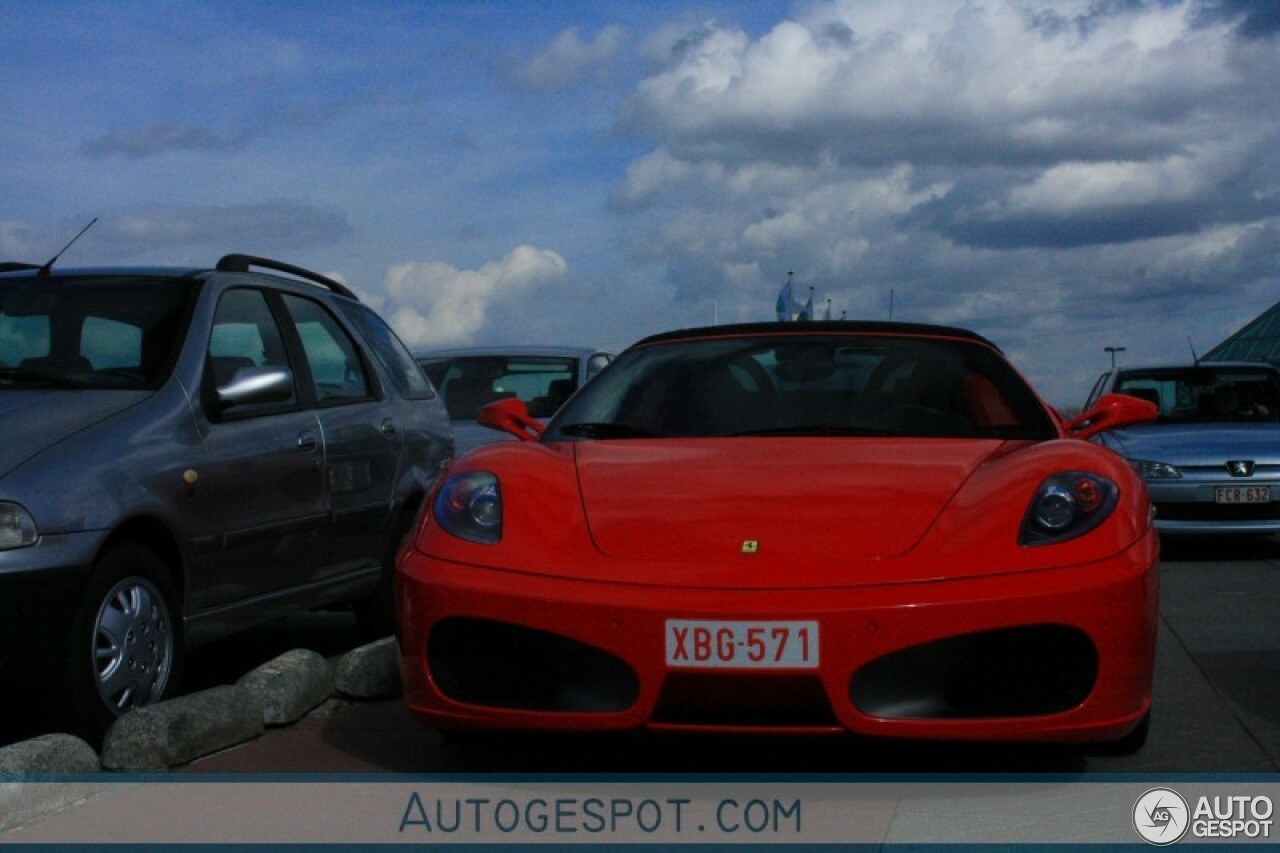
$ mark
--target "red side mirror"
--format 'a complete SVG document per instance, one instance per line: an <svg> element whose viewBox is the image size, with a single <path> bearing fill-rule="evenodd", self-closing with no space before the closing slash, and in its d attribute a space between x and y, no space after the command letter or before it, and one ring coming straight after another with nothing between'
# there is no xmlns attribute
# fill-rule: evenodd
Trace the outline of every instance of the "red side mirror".
<svg viewBox="0 0 1280 853"><path fill-rule="evenodd" d="M530 415L526 403L518 398L507 398L483 406L478 410L477 423L510 434L523 441L537 441L544 429L544 425Z"/></svg>
<svg viewBox="0 0 1280 853"><path fill-rule="evenodd" d="M1086 440L1099 432L1124 426L1154 421L1158 416L1158 407L1153 402L1128 395L1115 393L1104 395L1092 409L1066 422L1064 429L1069 436Z"/></svg>

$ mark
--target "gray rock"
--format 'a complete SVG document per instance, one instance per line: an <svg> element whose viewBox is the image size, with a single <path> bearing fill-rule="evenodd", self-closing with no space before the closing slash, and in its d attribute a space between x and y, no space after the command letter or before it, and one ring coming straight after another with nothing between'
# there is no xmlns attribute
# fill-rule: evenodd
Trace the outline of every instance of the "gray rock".
<svg viewBox="0 0 1280 853"><path fill-rule="evenodd" d="M57 733L37 737L0 748L0 774L52 773L63 774L78 774L98 772L101 768L98 756L90 745L74 735Z"/></svg>
<svg viewBox="0 0 1280 853"><path fill-rule="evenodd" d="M399 649L394 637L389 637L357 648L341 656L335 668L335 687L340 694L361 699L385 699L400 695L403 689L399 661Z"/></svg>
<svg viewBox="0 0 1280 853"><path fill-rule="evenodd" d="M98 797L104 789L104 784L92 780L103 778L98 756L86 742L69 734L56 733L37 737L0 748L0 832L38 821L46 816Z"/></svg>
<svg viewBox="0 0 1280 853"><path fill-rule="evenodd" d="M114 722L104 737L102 765L106 769L137 772L162 770L260 736L265 731L263 706L251 691L239 686L221 686L141 708L126 714Z"/></svg>
<svg viewBox="0 0 1280 853"><path fill-rule="evenodd" d="M311 650L297 649L285 653L257 668L239 679L237 685L247 690L257 698L263 710L264 722L268 725L284 725L293 723L330 696L333 691L333 673L328 661L321 655Z"/></svg>

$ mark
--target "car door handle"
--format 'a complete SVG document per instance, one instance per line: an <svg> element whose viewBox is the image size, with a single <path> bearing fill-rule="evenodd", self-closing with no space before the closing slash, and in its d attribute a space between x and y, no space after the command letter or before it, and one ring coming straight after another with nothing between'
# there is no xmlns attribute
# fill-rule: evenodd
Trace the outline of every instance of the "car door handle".
<svg viewBox="0 0 1280 853"><path fill-rule="evenodd" d="M380 429L381 433L388 439L393 438L397 435L397 428L393 420L389 418L382 420Z"/></svg>
<svg viewBox="0 0 1280 853"><path fill-rule="evenodd" d="M316 437L313 433L307 432L301 432L297 438L297 448L302 451L308 453L314 452L318 445Z"/></svg>

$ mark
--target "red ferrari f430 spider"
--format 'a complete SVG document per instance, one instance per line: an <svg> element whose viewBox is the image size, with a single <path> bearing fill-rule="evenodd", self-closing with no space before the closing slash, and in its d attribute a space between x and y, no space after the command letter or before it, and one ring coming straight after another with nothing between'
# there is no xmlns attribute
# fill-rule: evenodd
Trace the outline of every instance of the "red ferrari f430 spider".
<svg viewBox="0 0 1280 853"><path fill-rule="evenodd" d="M1155 418L1152 404L1116 394L1069 422L1044 403L990 341L962 329L906 324L829 322L722 326L665 333L637 342L567 402L545 428L515 399L486 406L480 420L526 440L485 446L458 458L434 492L398 562L397 620L408 706L422 722L441 729L830 733L926 739L1141 744L1149 717L1157 614L1157 539L1145 486L1123 458L1084 439L1102 429Z"/></svg>

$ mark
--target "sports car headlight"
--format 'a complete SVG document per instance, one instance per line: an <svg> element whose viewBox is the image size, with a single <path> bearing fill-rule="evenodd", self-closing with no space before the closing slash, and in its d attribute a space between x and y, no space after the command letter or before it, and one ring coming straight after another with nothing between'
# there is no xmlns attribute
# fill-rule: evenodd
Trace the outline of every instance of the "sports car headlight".
<svg viewBox="0 0 1280 853"><path fill-rule="evenodd" d="M1179 469L1172 465L1166 463L1143 460L1129 460L1130 466L1145 480L1172 479L1180 479L1182 475Z"/></svg>
<svg viewBox="0 0 1280 853"><path fill-rule="evenodd" d="M457 537L481 544L495 544L500 541L502 534L502 506L501 493L497 477L489 472L467 472L449 478L443 485L438 493L433 506L434 518L444 530Z"/></svg>
<svg viewBox="0 0 1280 853"><path fill-rule="evenodd" d="M1113 482L1100 476L1082 472L1066 472L1049 477L1041 484L1030 504L1019 535L1019 544L1030 546L1050 544L1075 538L1095 528L1110 515L1117 503L1118 489Z"/></svg>
<svg viewBox="0 0 1280 853"><path fill-rule="evenodd" d="M33 518L24 508L17 504L6 502L0 502L0 550L5 550L26 547L34 544L38 538L38 531Z"/></svg>

